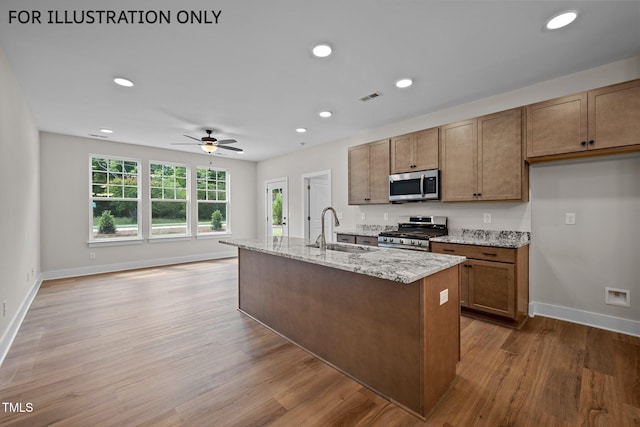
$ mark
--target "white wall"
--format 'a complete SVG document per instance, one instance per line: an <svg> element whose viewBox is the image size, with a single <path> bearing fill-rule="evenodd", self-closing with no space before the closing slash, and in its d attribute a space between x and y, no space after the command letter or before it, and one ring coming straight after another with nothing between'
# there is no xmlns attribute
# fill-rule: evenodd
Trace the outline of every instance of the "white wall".
<svg viewBox="0 0 640 427"><path fill-rule="evenodd" d="M6 300L6 314L2 316L2 309L0 305L0 362L18 328L27 306L30 295L36 292L40 271L40 203L39 138L38 131L29 108L2 49L0 49L0 197L1 201L0 214L1 239L0 250L0 303Z"/></svg>
<svg viewBox="0 0 640 427"><path fill-rule="evenodd" d="M520 106L544 100L634 79L640 77L640 56L638 56L570 75L429 114L319 146L302 149L288 155L258 162L256 186L262 188L266 179L284 176L289 176L289 207L290 235L302 237L301 174L324 169L332 169L332 205L343 215L342 228L354 228L356 224L395 224L399 216L416 213L447 215L450 228L475 228L532 231L533 238L531 248L532 253L545 253L550 250L558 254L553 266L563 272L557 275L566 294L565 298L550 290L549 286L559 286L557 281L552 285L546 281L548 266L532 256L530 287L532 306L535 307L536 298L541 298L539 308L544 308L543 303L588 312L592 312L640 321L637 308L625 311L602 306L603 294L602 283L585 284L582 273L574 272L573 258L592 259L590 246L581 244L571 252L560 252L549 246L546 240L537 239L542 227L555 210L555 205L562 202L571 192L557 193L539 201L540 193L533 194L529 203L448 203L432 202L417 204L365 206L347 206L347 149L351 146ZM624 271L634 268L640 251L640 238L626 245L629 254L636 254L636 262L623 257L615 265ZM625 161L619 158L595 160L612 166L605 167L613 176L612 181L622 180ZM635 228L628 216L617 215L610 234L621 235ZM541 188L545 170L566 170L559 164L548 169L534 169L530 174L531 188ZM558 177L572 176L577 183L590 178L589 167L581 168L568 168L569 174L563 173ZM492 213L492 224L483 224L483 213ZM265 235L264 223L259 220L257 224L258 235ZM264 212L264 197L258 197L257 210ZM588 240L585 228L577 227L575 231ZM613 245L603 249L611 252L616 249L609 238L602 240ZM624 330L638 327L638 322L620 328ZM532 225L532 211L541 219ZM589 321L596 326L600 320L591 317ZM628 283L627 277L615 283ZM389 221L384 220L384 213L388 213ZM628 285L637 289L637 278L634 286ZM360 220L363 213L366 220Z"/></svg>
<svg viewBox="0 0 640 427"><path fill-rule="evenodd" d="M563 306L583 313L575 313L587 318L592 317L589 313L640 321L640 155L630 155L534 165L531 169L531 190L533 199L532 216L531 278L532 282L531 299L541 306L540 310L554 310L543 305ZM605 287L630 290L631 307L605 305ZM565 213L576 213L576 225L565 225ZM635 333L640 335L640 329Z"/></svg>
<svg viewBox="0 0 640 427"><path fill-rule="evenodd" d="M186 164L192 168L209 166L209 157L204 154L197 154L145 147L102 140L47 133L41 133L42 212L42 269L46 278L69 276L220 257L235 255L236 249L219 243L217 239L202 239L150 241L146 240L141 245L124 245L90 248L88 244L89 198L89 155L98 154L139 159L147 166L149 160L174 162ZM229 170L231 187L229 219L232 235L223 238L251 237L255 235L256 182L256 163L213 156L213 166ZM145 212L149 210L143 210L143 224L147 221ZM90 259L90 251L95 253L95 260ZM142 185L147 185L144 179Z"/></svg>

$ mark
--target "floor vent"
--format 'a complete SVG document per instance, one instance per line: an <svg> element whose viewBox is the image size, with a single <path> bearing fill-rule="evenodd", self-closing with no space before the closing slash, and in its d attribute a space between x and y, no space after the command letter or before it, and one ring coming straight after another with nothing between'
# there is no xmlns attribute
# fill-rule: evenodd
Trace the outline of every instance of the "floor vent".
<svg viewBox="0 0 640 427"><path fill-rule="evenodd" d="M370 94L359 99L362 101L365 102L373 99L378 97L382 95L381 93L376 91L376 92Z"/></svg>

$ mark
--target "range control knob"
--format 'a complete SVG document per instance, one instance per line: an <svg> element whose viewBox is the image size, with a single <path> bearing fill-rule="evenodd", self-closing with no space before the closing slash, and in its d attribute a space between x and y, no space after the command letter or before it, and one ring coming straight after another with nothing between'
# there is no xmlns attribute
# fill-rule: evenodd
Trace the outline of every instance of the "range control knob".
<svg viewBox="0 0 640 427"><path fill-rule="evenodd" d="M401 244L405 244L404 243L403 239L399 239L399 243Z"/></svg>

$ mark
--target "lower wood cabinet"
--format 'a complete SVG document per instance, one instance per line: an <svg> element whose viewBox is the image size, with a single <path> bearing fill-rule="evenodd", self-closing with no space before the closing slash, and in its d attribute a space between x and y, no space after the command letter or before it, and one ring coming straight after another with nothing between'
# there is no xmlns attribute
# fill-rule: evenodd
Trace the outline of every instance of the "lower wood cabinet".
<svg viewBox="0 0 640 427"><path fill-rule="evenodd" d="M467 260L460 270L460 297L462 307L477 313L486 313L499 319L504 319L507 324L518 326L524 322L528 315L528 245L517 249L434 242L430 242L432 252L446 254L465 256Z"/></svg>
<svg viewBox="0 0 640 427"><path fill-rule="evenodd" d="M378 241L376 237L371 236L355 235L338 233L336 238L337 242L357 244L363 245L376 246L378 245Z"/></svg>

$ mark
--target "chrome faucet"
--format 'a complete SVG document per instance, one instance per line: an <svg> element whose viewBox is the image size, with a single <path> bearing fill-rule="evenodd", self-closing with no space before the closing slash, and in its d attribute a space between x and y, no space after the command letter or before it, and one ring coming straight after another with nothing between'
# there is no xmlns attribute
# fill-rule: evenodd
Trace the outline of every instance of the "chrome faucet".
<svg viewBox="0 0 640 427"><path fill-rule="evenodd" d="M323 209L321 216L321 231L319 248L323 251L326 250L325 226L325 222L324 220L325 214L329 209L332 213L334 218L334 226L339 226L340 225L335 209L332 207L327 207Z"/></svg>

